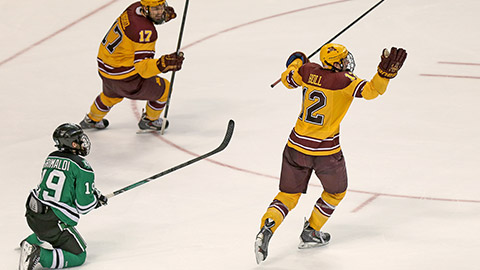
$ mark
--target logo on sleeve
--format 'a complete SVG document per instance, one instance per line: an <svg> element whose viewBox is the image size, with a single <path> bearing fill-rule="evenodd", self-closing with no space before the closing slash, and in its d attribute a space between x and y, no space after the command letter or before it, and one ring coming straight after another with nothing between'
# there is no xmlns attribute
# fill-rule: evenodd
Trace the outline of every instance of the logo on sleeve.
<svg viewBox="0 0 480 270"><path fill-rule="evenodd" d="M84 163L85 168L91 169L91 167L87 161L85 160L83 160L83 165Z"/></svg>

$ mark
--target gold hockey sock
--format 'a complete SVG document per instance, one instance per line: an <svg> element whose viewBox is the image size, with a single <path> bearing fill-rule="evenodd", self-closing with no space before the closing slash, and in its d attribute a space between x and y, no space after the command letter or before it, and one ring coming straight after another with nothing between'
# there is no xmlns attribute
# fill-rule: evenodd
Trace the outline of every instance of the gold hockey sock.
<svg viewBox="0 0 480 270"><path fill-rule="evenodd" d="M324 225L333 213L336 207L345 196L346 192L334 194L328 193L324 191L321 196L317 201L315 205L311 215L309 219L310 226L318 232Z"/></svg>
<svg viewBox="0 0 480 270"><path fill-rule="evenodd" d="M275 225L271 229L273 233L283 221L288 214L296 205L301 195L301 193L292 194L281 192L280 191L273 201L269 206L261 221L261 228L265 223L265 219L270 218L275 221Z"/></svg>
<svg viewBox="0 0 480 270"><path fill-rule="evenodd" d="M88 114L89 118L96 122L101 121L114 105L122 101L124 99L122 98L112 98L108 97L102 93L101 94L97 96L97 97L93 103L90 108L90 112Z"/></svg>

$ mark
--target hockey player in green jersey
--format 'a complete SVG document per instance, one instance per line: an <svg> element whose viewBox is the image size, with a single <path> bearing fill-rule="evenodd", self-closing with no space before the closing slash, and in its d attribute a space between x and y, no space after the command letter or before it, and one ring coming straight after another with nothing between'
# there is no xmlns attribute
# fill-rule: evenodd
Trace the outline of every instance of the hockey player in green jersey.
<svg viewBox="0 0 480 270"><path fill-rule="evenodd" d="M32 270L38 262L45 268L64 268L82 265L86 258L86 244L75 227L79 220L81 214L85 214L96 208L107 204L107 198L100 193L94 186L94 172L88 163L82 156L88 155L91 145L88 137L78 124L65 123L56 128L53 134L53 139L58 150L53 152L46 158L42 171L42 179L38 187L30 192L26 204L26 220L33 233L21 242L21 252L19 266L19 270ZM48 242L54 249L48 249L41 247L44 242Z"/></svg>

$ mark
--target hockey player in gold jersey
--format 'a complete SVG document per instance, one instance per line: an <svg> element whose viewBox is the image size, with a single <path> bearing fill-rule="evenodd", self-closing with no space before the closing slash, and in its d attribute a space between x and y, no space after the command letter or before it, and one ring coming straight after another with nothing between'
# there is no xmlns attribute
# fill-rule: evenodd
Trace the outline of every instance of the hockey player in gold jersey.
<svg viewBox="0 0 480 270"><path fill-rule="evenodd" d="M381 56L381 60L376 73L370 81L363 80L353 74L355 63L352 55L344 45L330 43L323 46L320 51L320 59L322 64L311 63L303 53L295 52L287 59L287 70L282 74L281 81L289 89L300 87L302 91L303 101L301 112L284 148L279 188L281 190L269 206L261 220L260 231L257 235L255 243L255 252L257 263L264 261L268 254L268 246L272 235L288 214L296 205L302 193L306 193L308 184L313 171L319 179L324 190L314 206L309 219L305 221L298 248L307 248L326 245L330 239L330 234L322 232L322 228L345 195L347 187L347 175L344 158L340 146L340 124L354 98L373 99L385 93L389 80L395 77L405 61L407 54L404 49L392 47L390 51L384 49Z"/></svg>
<svg viewBox="0 0 480 270"><path fill-rule="evenodd" d="M125 98L147 101L146 109L138 125L142 129L148 129L159 130L162 125L160 115L167 101L170 82L156 74L180 70L184 59L182 52L165 55L155 60L155 46L158 36L155 25L165 23L177 17L173 7L168 6L165 0L142 0L132 4L119 16L105 36L100 45L97 58L99 74L103 84L103 91L96 98L91 106L90 111L80 123L83 129L93 128L98 129L104 129L110 124L104 117L114 105L120 102Z"/></svg>

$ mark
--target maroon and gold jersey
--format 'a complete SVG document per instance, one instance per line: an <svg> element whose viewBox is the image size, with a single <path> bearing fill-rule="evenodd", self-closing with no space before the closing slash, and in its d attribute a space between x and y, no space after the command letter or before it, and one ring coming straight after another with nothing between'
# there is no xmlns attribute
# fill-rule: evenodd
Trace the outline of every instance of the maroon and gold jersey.
<svg viewBox="0 0 480 270"><path fill-rule="evenodd" d="M308 155L319 156L330 155L341 151L339 138L340 132L340 124L353 100L354 97L372 99L385 92L389 80L382 78L376 74L372 80L368 81L357 78L352 72L335 72L331 70L322 68L319 64L313 63L307 63L303 66L301 60L297 58L282 75L282 81L286 87L291 89L298 87L302 87L303 102L301 111L296 123L288 139L288 146L298 151Z"/></svg>
<svg viewBox="0 0 480 270"><path fill-rule="evenodd" d="M97 58L99 72L103 76L107 78L119 80L138 74L144 78L149 78L160 73L156 63L157 59L153 59L155 54L155 43L157 39L157 32L152 22L141 14L141 2L136 2L129 6L114 23L102 41L99 50Z"/></svg>

